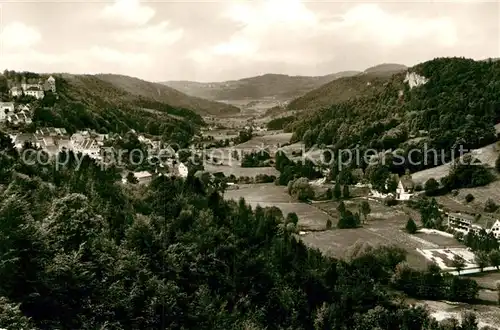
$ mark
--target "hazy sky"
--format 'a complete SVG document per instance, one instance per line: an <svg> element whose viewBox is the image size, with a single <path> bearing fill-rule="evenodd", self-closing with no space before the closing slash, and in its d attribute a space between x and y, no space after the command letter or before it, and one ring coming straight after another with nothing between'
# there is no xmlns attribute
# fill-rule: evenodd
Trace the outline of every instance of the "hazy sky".
<svg viewBox="0 0 500 330"><path fill-rule="evenodd" d="M41 72L100 73L120 73L154 81L177 80L218 81L270 73L281 73L295 75L322 75L345 70L362 70L375 64L393 62L410 65L440 56L460 56L476 58L500 57L500 7L497 1L394 1L390 2L270 0L266 1L142 1L128 0L106 1L46 1L0 0L1 25L0 68Z"/></svg>

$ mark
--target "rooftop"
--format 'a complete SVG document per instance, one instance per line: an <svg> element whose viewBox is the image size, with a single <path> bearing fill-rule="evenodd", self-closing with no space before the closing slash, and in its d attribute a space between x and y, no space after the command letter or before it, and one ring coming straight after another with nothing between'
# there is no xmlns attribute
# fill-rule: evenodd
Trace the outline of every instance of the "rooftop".
<svg viewBox="0 0 500 330"><path fill-rule="evenodd" d="M475 220L474 216L468 214L460 213L455 213L451 212L447 215L459 218L466 220L474 221Z"/></svg>
<svg viewBox="0 0 500 330"><path fill-rule="evenodd" d="M136 172L135 171L134 176L139 179L141 178L145 178L150 177L153 175L150 172L146 171L142 171L140 172Z"/></svg>

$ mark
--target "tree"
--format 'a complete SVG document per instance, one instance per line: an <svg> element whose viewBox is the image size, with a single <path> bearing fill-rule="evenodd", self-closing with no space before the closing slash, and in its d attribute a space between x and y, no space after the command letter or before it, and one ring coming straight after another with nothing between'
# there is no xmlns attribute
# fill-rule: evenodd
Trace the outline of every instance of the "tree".
<svg viewBox="0 0 500 330"><path fill-rule="evenodd" d="M465 197L466 202L469 203L473 201L474 200L474 196L473 195L469 193L469 195L468 193Z"/></svg>
<svg viewBox="0 0 500 330"><path fill-rule="evenodd" d="M485 212L493 213L494 212L498 209L498 205L490 198L485 202L485 206L484 208Z"/></svg>
<svg viewBox="0 0 500 330"><path fill-rule="evenodd" d="M345 202L341 201L337 208L337 210L341 216L343 214L346 212L346 208L344 203Z"/></svg>
<svg viewBox="0 0 500 330"><path fill-rule="evenodd" d="M478 266L479 267L481 272L482 272L484 268L488 266L490 262L489 261L489 257L488 253L481 251L479 251L475 253L475 262Z"/></svg>
<svg viewBox="0 0 500 330"><path fill-rule="evenodd" d="M137 178L135 177L134 173L130 172L128 172L126 179L128 183L133 184L137 184L139 182Z"/></svg>
<svg viewBox="0 0 500 330"><path fill-rule="evenodd" d="M398 180L397 182L396 176L392 175L393 176L390 176L387 182L387 187L386 192L394 193L396 191L398 184Z"/></svg>
<svg viewBox="0 0 500 330"><path fill-rule="evenodd" d="M500 173L500 153L495 162L495 169L498 170L496 171Z"/></svg>
<svg viewBox="0 0 500 330"><path fill-rule="evenodd" d="M367 219L367 216L370 214L371 210L370 205L367 200L363 200L360 206L360 212L363 216L363 223L365 223Z"/></svg>
<svg viewBox="0 0 500 330"><path fill-rule="evenodd" d="M456 269L458 274L460 274L460 271L464 269L465 265L465 260L460 255L456 254L455 254L452 260L452 267Z"/></svg>
<svg viewBox="0 0 500 330"><path fill-rule="evenodd" d="M346 199L350 198L349 186L347 184L343 186L343 190L342 194L344 199Z"/></svg>
<svg viewBox="0 0 500 330"><path fill-rule="evenodd" d="M326 229L329 230L332 228L332 223L331 219L328 219L326 223Z"/></svg>
<svg viewBox="0 0 500 330"><path fill-rule="evenodd" d="M434 178L430 178L430 179L426 181L424 187L426 195L431 196L435 195L436 193L439 189L439 183Z"/></svg>
<svg viewBox="0 0 500 330"><path fill-rule="evenodd" d="M358 227L360 223L359 217L359 213L353 214L351 211L347 210L345 212L341 214L340 218L337 224L338 229L354 228Z"/></svg>
<svg viewBox="0 0 500 330"><path fill-rule="evenodd" d="M310 199L314 198L314 192L307 178L302 177L294 181L291 186L290 191L291 195L295 198L301 201L306 201Z"/></svg>
<svg viewBox="0 0 500 330"><path fill-rule="evenodd" d="M288 213L286 217L285 223L292 223L296 226L299 220L297 214L294 212L290 212L292 213Z"/></svg>
<svg viewBox="0 0 500 330"><path fill-rule="evenodd" d="M339 200L340 199L342 195L341 186L338 180L337 180L335 184L333 194L335 198L335 199Z"/></svg>
<svg viewBox="0 0 500 330"><path fill-rule="evenodd" d="M333 198L333 193L331 189L332 188L328 188L326 192L326 197L329 201L330 200Z"/></svg>
<svg viewBox="0 0 500 330"><path fill-rule="evenodd" d="M416 233L418 228L416 224L412 218L409 218L406 225L406 231L410 234L414 234Z"/></svg>
<svg viewBox="0 0 500 330"><path fill-rule="evenodd" d="M470 312L464 312L461 319L461 325L460 329L463 330L478 330L478 322L475 314Z"/></svg>
<svg viewBox="0 0 500 330"><path fill-rule="evenodd" d="M492 266L497 268L498 271L500 268L500 250L498 250L496 249L489 252L489 264Z"/></svg>

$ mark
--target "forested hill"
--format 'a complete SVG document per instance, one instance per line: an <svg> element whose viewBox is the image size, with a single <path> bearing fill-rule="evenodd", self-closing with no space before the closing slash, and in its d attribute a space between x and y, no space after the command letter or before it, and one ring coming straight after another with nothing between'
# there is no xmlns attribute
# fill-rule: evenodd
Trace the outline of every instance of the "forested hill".
<svg viewBox="0 0 500 330"><path fill-rule="evenodd" d="M167 102L153 99L146 96L131 93L93 75L71 75L65 74L59 75L55 74L57 91L57 96L47 92L44 99L34 103L34 110L33 121L35 126L50 126L66 128L70 133L80 129L91 128L103 133L110 132L122 133L133 129L137 131L157 135L163 135L167 140L174 136L184 141L188 141L194 134L198 126L204 124L202 117L190 109L172 106Z"/></svg>
<svg viewBox="0 0 500 330"><path fill-rule="evenodd" d="M239 113L240 109L234 106L227 104L208 100L194 96L190 96L162 84L145 81L137 78L122 75L110 74L100 74L93 77L109 83L115 87L121 89L134 96L140 98L168 104L173 107L188 109L193 111L201 115L233 115Z"/></svg>
<svg viewBox="0 0 500 330"><path fill-rule="evenodd" d="M334 145L334 148L348 148L358 144L362 147L381 149L394 149L400 146L407 149L409 142L419 145L425 142L431 147L447 150L449 156L461 143L466 148L475 148L493 142L496 138L493 125L500 121L500 61L478 61L462 58L439 58L413 66L407 71L424 77L428 82L412 89L405 81L406 72L401 72L392 76L373 93L339 103L314 111L305 113L287 128L294 131L293 141L302 140L309 146L315 144Z"/></svg>
<svg viewBox="0 0 500 330"><path fill-rule="evenodd" d="M384 84L389 80L393 73L379 72L374 73L367 73L359 74L354 76L337 79L323 85L291 101L287 107L290 110L297 110L316 109L336 103L344 102L351 99L379 93L384 88Z"/></svg>
<svg viewBox="0 0 500 330"><path fill-rule="evenodd" d="M58 160L36 161L39 155L18 153L7 134L0 133L0 307L0 329L117 329L210 329L223 330L260 329L355 330L382 329L445 330L450 328L431 318L427 308L404 305L393 290L402 290L416 298L471 302L477 297L478 285L474 280L441 273L432 264L426 272L412 270L403 262L406 258L405 251L395 247L354 246L347 261L334 260L306 247L296 236L298 231L296 214L285 215L276 207L253 209L243 201L224 201L222 187L202 172L190 173L186 179L158 176L148 185L122 185L116 167L101 167L87 156L81 159L70 152ZM466 314L461 329L476 329L474 315Z"/></svg>
<svg viewBox="0 0 500 330"><path fill-rule="evenodd" d="M296 110L315 109L331 105L332 104L347 101L353 98L363 97L379 93L384 88L385 83L389 81L392 75L407 70L406 66L399 64L380 64L369 68L363 72L355 75L341 77L331 81L291 101L287 108L290 110Z"/></svg>

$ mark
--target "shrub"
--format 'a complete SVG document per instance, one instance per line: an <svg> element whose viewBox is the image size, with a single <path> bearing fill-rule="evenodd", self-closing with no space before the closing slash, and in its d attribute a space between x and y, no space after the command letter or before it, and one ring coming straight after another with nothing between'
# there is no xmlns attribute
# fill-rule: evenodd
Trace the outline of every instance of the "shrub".
<svg viewBox="0 0 500 330"><path fill-rule="evenodd" d="M409 218L406 225L406 231L410 234L414 234L416 233L418 228L416 224L412 218Z"/></svg>
<svg viewBox="0 0 500 330"><path fill-rule="evenodd" d="M465 201L468 203L472 202L474 200L474 196L473 195L469 193L469 195L468 193L465 197Z"/></svg>
<svg viewBox="0 0 500 330"><path fill-rule="evenodd" d="M427 180L424 187L426 194L430 196L434 195L438 192L439 188L439 183L433 178L429 178L431 179Z"/></svg>
<svg viewBox="0 0 500 330"><path fill-rule="evenodd" d="M486 211L484 212L494 212L498 209L498 205L491 199L488 199L485 204L484 210Z"/></svg>
<svg viewBox="0 0 500 330"><path fill-rule="evenodd" d="M415 189L416 193L417 192L423 191L423 186L420 184L416 184Z"/></svg>
<svg viewBox="0 0 500 330"><path fill-rule="evenodd" d="M387 206L393 206L398 204L398 202L394 197L390 196L384 199L384 204Z"/></svg>

